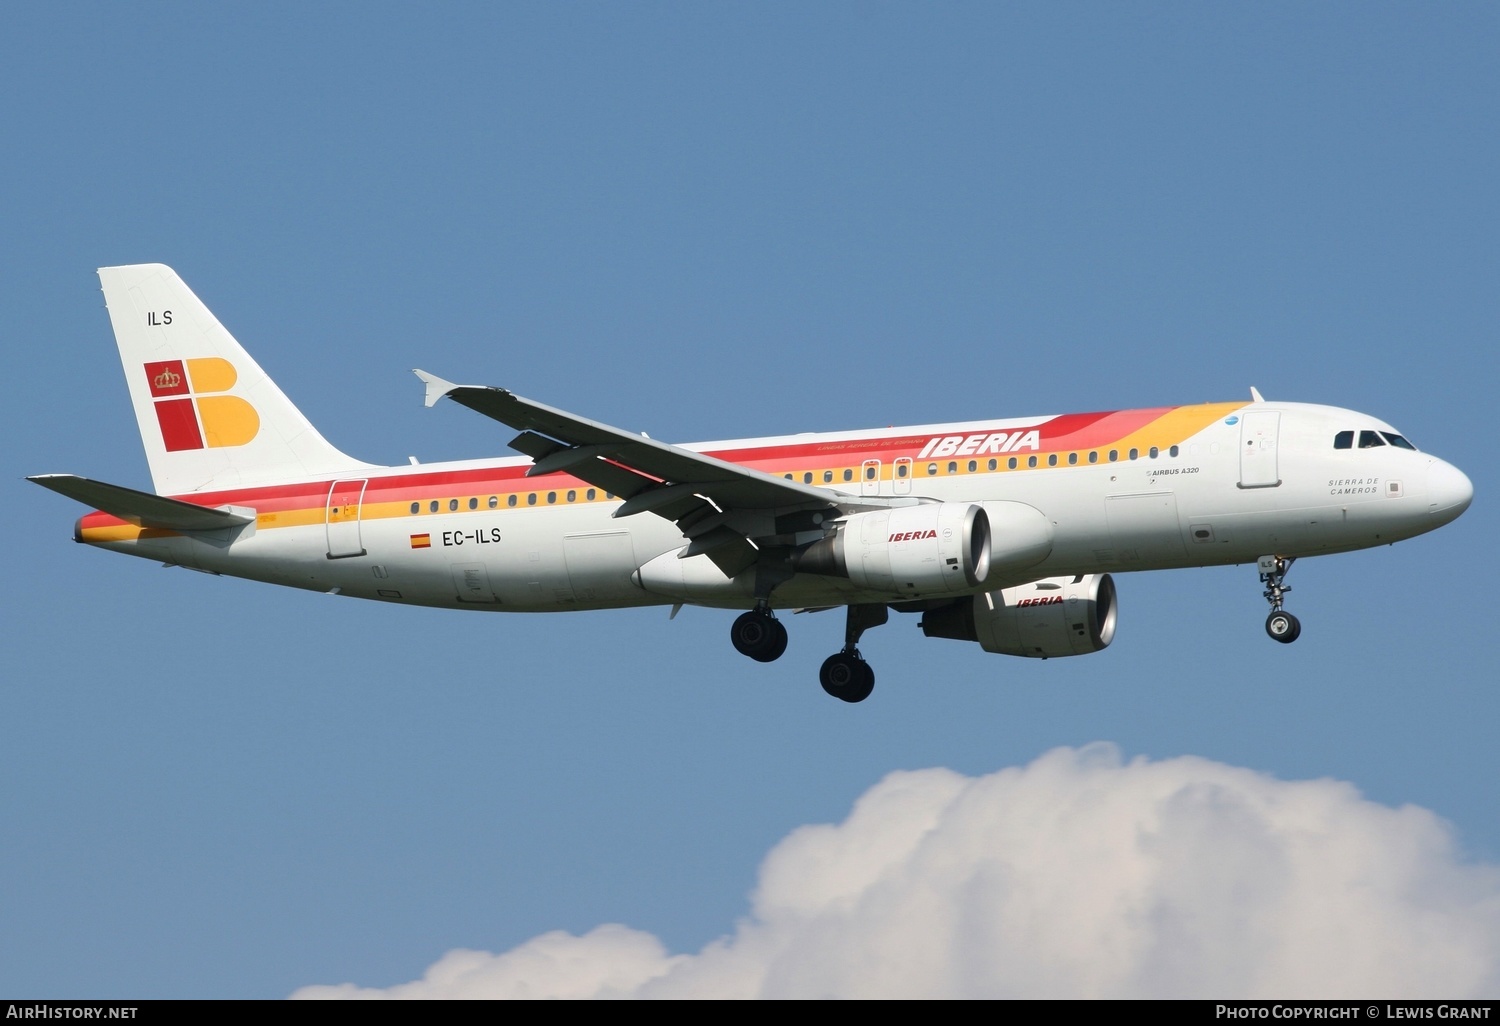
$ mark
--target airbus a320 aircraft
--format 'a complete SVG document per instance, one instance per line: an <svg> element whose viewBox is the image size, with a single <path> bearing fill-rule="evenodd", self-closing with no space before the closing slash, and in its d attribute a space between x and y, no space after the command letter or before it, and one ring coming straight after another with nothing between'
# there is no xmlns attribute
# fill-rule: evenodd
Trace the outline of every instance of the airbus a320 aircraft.
<svg viewBox="0 0 1500 1026"><path fill-rule="evenodd" d="M77 542L212 573L395 603L497 611L556 611L668 604L744 609L730 630L735 649L765 663L783 654L788 632L772 611L847 608L845 643L819 671L826 692L851 703L869 697L875 676L857 647L864 630L887 622L890 610L918 615L926 636L976 642L987 652L1046 658L1098 652L1113 640L1117 608L1113 572L1255 562L1270 610L1265 629L1278 642L1295 641L1301 625L1282 607L1294 559L1394 543L1458 518L1473 498L1469 478L1369 415L1334 407L1266 401L1252 388L1250 401L675 445L580 417L497 388L455 384L419 370L429 407L445 396L518 432L509 444L522 457L390 467L358 462L327 442L180 279L165 265L104 267L99 274L153 479L154 494L60 473L29 479L95 508L75 524Z"/></svg>

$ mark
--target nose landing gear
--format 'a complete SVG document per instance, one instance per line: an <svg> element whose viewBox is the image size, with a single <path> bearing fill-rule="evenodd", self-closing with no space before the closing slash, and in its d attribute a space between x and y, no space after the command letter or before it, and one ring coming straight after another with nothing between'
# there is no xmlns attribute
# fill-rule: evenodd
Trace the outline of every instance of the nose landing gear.
<svg viewBox="0 0 1500 1026"><path fill-rule="evenodd" d="M1284 584L1284 579L1296 557L1281 557L1270 555L1260 557L1257 562L1261 582L1266 586L1263 594L1271 606L1271 612L1266 621L1265 628L1268 635L1277 642L1288 644L1296 640L1301 634L1301 624L1295 616L1283 610L1284 595L1292 589Z"/></svg>

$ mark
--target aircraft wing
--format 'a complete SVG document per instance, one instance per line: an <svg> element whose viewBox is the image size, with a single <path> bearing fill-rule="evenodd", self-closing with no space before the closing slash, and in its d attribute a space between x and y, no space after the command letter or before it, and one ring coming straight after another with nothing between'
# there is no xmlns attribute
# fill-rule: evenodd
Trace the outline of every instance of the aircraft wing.
<svg viewBox="0 0 1500 1026"><path fill-rule="evenodd" d="M727 462L559 410L495 387L458 385L416 369L426 386L426 405L430 407L444 396L522 432L508 444L535 460L528 477L564 471L625 500L615 517L650 512L676 522L690 542L679 556L706 554L730 577L754 564L756 549L749 539L759 533L752 524L778 512L833 508L843 495L833 490L814 487Z"/></svg>

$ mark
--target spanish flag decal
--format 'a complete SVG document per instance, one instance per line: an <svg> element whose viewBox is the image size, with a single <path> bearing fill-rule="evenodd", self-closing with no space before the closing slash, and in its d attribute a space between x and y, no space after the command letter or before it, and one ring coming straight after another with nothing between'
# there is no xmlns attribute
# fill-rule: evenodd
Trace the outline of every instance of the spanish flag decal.
<svg viewBox="0 0 1500 1026"><path fill-rule="evenodd" d="M431 546L430 534L424 533L422 534L414 534L410 536L410 542L411 548L415 549L430 548Z"/></svg>

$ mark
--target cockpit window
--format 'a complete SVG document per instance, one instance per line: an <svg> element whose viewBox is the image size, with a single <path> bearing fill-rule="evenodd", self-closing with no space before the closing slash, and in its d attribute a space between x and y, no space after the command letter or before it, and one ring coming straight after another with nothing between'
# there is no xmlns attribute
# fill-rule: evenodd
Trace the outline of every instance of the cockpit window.
<svg viewBox="0 0 1500 1026"><path fill-rule="evenodd" d="M1416 451L1416 447L1401 435L1389 432L1381 432L1382 435L1390 445L1400 448Z"/></svg>
<svg viewBox="0 0 1500 1026"><path fill-rule="evenodd" d="M1337 433L1334 440L1334 449L1352 449L1354 433L1352 430L1345 430Z"/></svg>
<svg viewBox="0 0 1500 1026"><path fill-rule="evenodd" d="M1364 449L1384 446L1386 443L1380 436L1380 432L1369 430L1360 431L1359 442L1359 448Z"/></svg>

